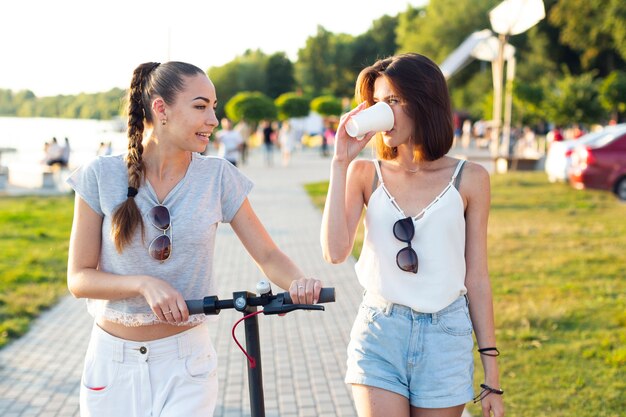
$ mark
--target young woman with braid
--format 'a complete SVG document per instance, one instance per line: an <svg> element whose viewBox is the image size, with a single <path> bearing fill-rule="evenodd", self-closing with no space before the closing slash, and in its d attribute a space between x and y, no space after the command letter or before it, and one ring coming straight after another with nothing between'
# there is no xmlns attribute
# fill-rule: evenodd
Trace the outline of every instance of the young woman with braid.
<svg viewBox="0 0 626 417"><path fill-rule="evenodd" d="M192 65L179 62L141 64L135 69L129 91L128 152L124 155L101 156L75 171L68 181L76 192L75 210L70 242L68 266L68 287L75 297L87 299L88 310L95 319L84 367L80 398L81 416L211 416L217 399L216 354L209 336L206 315L189 315L184 300L217 293L212 271L216 231L219 222L229 223L247 250L267 277L282 288L288 289L295 303L316 303L321 285L320 281L308 278L274 243L255 214L246 196L253 184L225 159L202 155L218 122L215 113L217 102L215 87L203 71Z"/></svg>
<svg viewBox="0 0 626 417"><path fill-rule="evenodd" d="M445 79L435 63L420 54L404 54L380 60L361 71L356 83L356 95L361 104L342 118L338 127L328 195L324 212L321 238L325 259L336 264L350 256L362 210L366 207L364 244L356 267L357 278L366 291L351 332L345 382L351 384L357 410L360 417L461 417L465 403L473 398L473 329L476 335L485 378L481 393L474 400L482 402L482 415L500 417L504 414L496 355L492 300L487 264L487 224L490 200L489 174L482 166L446 156L453 142L453 127L449 95ZM393 110L394 124L391 130L375 135L376 160L355 159L374 135L371 131L360 141L348 135L344 126L351 117L376 102L386 102Z"/></svg>

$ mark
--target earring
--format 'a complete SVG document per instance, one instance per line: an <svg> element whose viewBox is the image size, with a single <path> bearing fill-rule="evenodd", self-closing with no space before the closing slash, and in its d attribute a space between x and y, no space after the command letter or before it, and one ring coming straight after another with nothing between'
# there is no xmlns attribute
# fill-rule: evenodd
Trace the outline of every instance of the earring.
<svg viewBox="0 0 626 417"><path fill-rule="evenodd" d="M161 123L164 127L167 123L167 119L162 119L161 122Z"/></svg>

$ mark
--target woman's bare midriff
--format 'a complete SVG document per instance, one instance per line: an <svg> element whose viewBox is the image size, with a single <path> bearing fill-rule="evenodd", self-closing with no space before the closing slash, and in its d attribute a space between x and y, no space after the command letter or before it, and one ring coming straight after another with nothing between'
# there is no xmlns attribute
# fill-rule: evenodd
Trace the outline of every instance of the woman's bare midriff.
<svg viewBox="0 0 626 417"><path fill-rule="evenodd" d="M143 326L131 327L116 323L100 318L97 322L98 326L106 332L116 337L132 341L150 341L164 338L178 334L190 329L195 326L193 325L176 326L163 323Z"/></svg>

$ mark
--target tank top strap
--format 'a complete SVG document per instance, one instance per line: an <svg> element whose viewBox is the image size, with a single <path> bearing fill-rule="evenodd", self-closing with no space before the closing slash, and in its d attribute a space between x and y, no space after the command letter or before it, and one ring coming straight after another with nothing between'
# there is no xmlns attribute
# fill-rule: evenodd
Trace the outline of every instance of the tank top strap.
<svg viewBox="0 0 626 417"><path fill-rule="evenodd" d="M460 181L460 175L466 161L466 160L461 159L458 163L454 172L451 178L450 182L454 184L455 188L459 189L458 188Z"/></svg>
<svg viewBox="0 0 626 417"><path fill-rule="evenodd" d="M376 168L372 184L372 193L378 188L378 184L379 180L384 185L382 181L382 177L379 165L379 161L377 160L372 160Z"/></svg>
<svg viewBox="0 0 626 417"><path fill-rule="evenodd" d="M374 163L376 170L376 174L375 178L379 178L378 179L382 185L384 185L384 181L382 175L382 173L380 165L380 161L376 159L376 160L371 161Z"/></svg>

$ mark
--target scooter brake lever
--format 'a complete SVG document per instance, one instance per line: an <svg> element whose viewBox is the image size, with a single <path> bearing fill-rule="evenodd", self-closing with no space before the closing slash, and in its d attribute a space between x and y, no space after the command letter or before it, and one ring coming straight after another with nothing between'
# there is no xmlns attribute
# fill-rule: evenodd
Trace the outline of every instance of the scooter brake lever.
<svg viewBox="0 0 626 417"><path fill-rule="evenodd" d="M273 302L264 307L263 312L266 315L277 314L281 314L291 312L295 310L314 310L323 311L325 310L324 306L319 305L301 304L290 304L284 305Z"/></svg>

